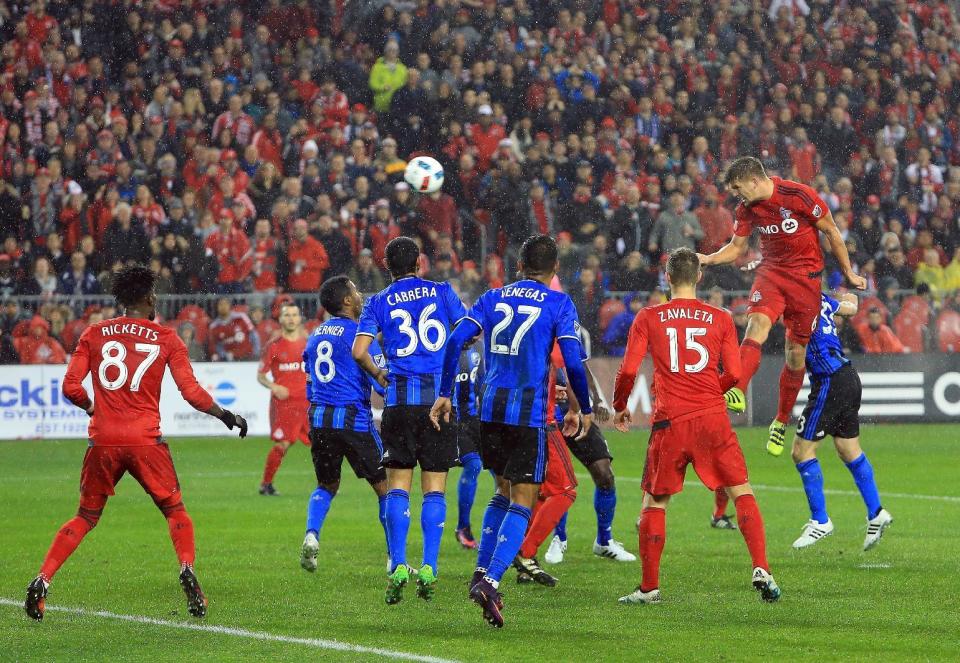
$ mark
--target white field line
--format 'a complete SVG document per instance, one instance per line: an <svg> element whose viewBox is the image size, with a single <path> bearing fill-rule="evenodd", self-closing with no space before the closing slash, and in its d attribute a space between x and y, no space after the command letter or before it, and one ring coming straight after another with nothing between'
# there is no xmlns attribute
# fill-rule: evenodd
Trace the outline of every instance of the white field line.
<svg viewBox="0 0 960 663"><path fill-rule="evenodd" d="M92 617L157 626L174 629L204 632L263 641L300 645L316 649L330 650L372 655L378 657L427 663L457 663L453 660L380 648L363 646L334 640L292 637L261 631L200 623L171 621L144 616L121 614L105 611L47 605L47 611L61 612L86 617ZM22 609L23 602L0 597L0 605L13 606Z"/></svg>

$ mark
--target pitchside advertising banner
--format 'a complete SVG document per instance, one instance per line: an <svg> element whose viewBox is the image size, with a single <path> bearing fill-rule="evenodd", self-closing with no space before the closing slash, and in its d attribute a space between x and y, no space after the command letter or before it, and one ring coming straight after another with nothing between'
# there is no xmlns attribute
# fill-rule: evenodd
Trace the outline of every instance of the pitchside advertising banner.
<svg viewBox="0 0 960 663"><path fill-rule="evenodd" d="M960 422L960 355L860 355L853 358L863 384L863 400L860 413L864 421L887 422L901 421ZM65 400L61 393L61 382L66 366L0 366L0 439L57 439L86 437L88 416ZM252 362L232 363L198 363L193 366L198 380L214 397L219 404L245 417L250 425L250 435L269 435L268 409L269 393L256 382L257 363ZM161 426L165 436L221 436L226 434L221 422L194 410L180 397L178 389L168 373L164 380L161 401ZM734 418L735 425L767 425L776 413L779 376L783 361L781 357L766 356L751 384L748 413ZM652 370L648 359L643 365L628 403L634 415L634 427L648 428L654 405L651 389ZM590 364L608 400L612 400L612 388L620 359L596 358ZM798 417L806 400L810 385L805 384L793 414ZM88 376L85 386L92 392Z"/></svg>

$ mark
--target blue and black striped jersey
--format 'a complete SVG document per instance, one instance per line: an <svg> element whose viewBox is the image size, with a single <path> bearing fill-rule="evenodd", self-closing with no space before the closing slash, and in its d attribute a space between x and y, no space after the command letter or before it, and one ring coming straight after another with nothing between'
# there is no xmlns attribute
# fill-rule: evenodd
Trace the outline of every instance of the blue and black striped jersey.
<svg viewBox="0 0 960 663"><path fill-rule="evenodd" d="M465 416L476 417L478 413L477 384L483 379L483 363L481 354L482 346L478 343L472 346L460 355L457 374L455 382L452 404L458 419Z"/></svg>
<svg viewBox="0 0 960 663"><path fill-rule="evenodd" d="M807 370L812 378L830 376L844 366L850 364L850 360L845 357L833 317L839 309L840 303L825 294L821 293L821 310L807 348L806 359Z"/></svg>

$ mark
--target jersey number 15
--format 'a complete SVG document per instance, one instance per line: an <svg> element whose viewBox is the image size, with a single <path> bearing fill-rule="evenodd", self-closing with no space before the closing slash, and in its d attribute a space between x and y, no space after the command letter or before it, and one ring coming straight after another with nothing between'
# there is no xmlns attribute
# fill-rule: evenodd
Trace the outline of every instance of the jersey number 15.
<svg viewBox="0 0 960 663"><path fill-rule="evenodd" d="M683 364L683 371L689 373L699 373L706 367L709 361L709 354L707 348L698 342L695 338L707 335L707 330L703 328L685 328L685 346L687 350L695 352L699 355L699 360L694 364ZM670 360L670 370L674 373L680 372L678 329L669 327L665 330L669 340Z"/></svg>

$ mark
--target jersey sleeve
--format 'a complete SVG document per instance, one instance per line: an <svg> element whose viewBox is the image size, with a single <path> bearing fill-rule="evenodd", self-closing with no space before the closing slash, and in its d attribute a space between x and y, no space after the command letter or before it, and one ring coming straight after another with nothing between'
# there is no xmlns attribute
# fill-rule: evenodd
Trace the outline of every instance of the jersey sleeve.
<svg viewBox="0 0 960 663"><path fill-rule="evenodd" d="M92 401L82 383L90 369L89 327L81 336L67 368L62 387L63 395L73 404L87 411Z"/></svg>
<svg viewBox="0 0 960 663"><path fill-rule="evenodd" d="M467 315L467 310L463 303L458 296L452 287L447 283L444 288L444 302L451 328L464 317Z"/></svg>
<svg viewBox="0 0 960 663"><path fill-rule="evenodd" d="M555 330L555 338L559 340L563 338L571 338L577 341L580 346L580 353L582 356L583 352L580 336L580 326L576 309L570 297L563 293L558 305L559 307Z"/></svg>
<svg viewBox="0 0 960 663"><path fill-rule="evenodd" d="M618 412L626 409L629 396L633 389L637 374L647 351L649 330L647 321L646 310L644 309L639 312L631 326L624 356L617 374L615 382L613 408Z"/></svg>
<svg viewBox="0 0 960 663"><path fill-rule="evenodd" d="M262 350L258 367L258 373L263 374L271 373L272 361L272 354L274 343L268 342L263 348Z"/></svg>
<svg viewBox="0 0 960 663"><path fill-rule="evenodd" d="M484 327L485 314L484 316L485 304L490 291L481 295L481 296L467 312L466 310L462 317L464 317L476 323L482 330Z"/></svg>
<svg viewBox="0 0 960 663"><path fill-rule="evenodd" d="M823 301L827 303L829 307L829 312L831 316L836 314L840 307L840 302L825 294L822 293Z"/></svg>
<svg viewBox="0 0 960 663"><path fill-rule="evenodd" d="M368 351L373 360L374 364L381 369L387 368L386 361L383 351L378 342L374 339L369 347ZM373 379L362 370L363 377L370 383L372 387L381 397L385 396L385 389L377 381Z"/></svg>
<svg viewBox="0 0 960 663"><path fill-rule="evenodd" d="M724 312L722 316L723 324L720 352L720 357L723 368L723 372L720 379L721 389L724 393L737 384L742 374L742 366L736 328L731 315Z"/></svg>
<svg viewBox="0 0 960 663"><path fill-rule="evenodd" d="M748 237L752 231L752 227L749 218L749 214L746 208L743 204L738 204L734 211L734 234L741 237Z"/></svg>
<svg viewBox="0 0 960 663"><path fill-rule="evenodd" d="M798 184L799 193L795 195L796 201L796 205L802 211L809 221L811 225L815 225L825 214L829 213L829 209L827 205L820 196L815 189L806 185Z"/></svg>
<svg viewBox="0 0 960 663"><path fill-rule="evenodd" d="M356 334L370 336L375 338L380 331L381 331L378 316L379 297L375 295L364 307L359 320Z"/></svg>
<svg viewBox="0 0 960 663"><path fill-rule="evenodd" d="M189 360L187 348L181 339L174 334L170 334L167 341L169 348L168 364L172 376L183 398L195 409L199 411L206 411L214 405L214 401L211 395L198 383Z"/></svg>

